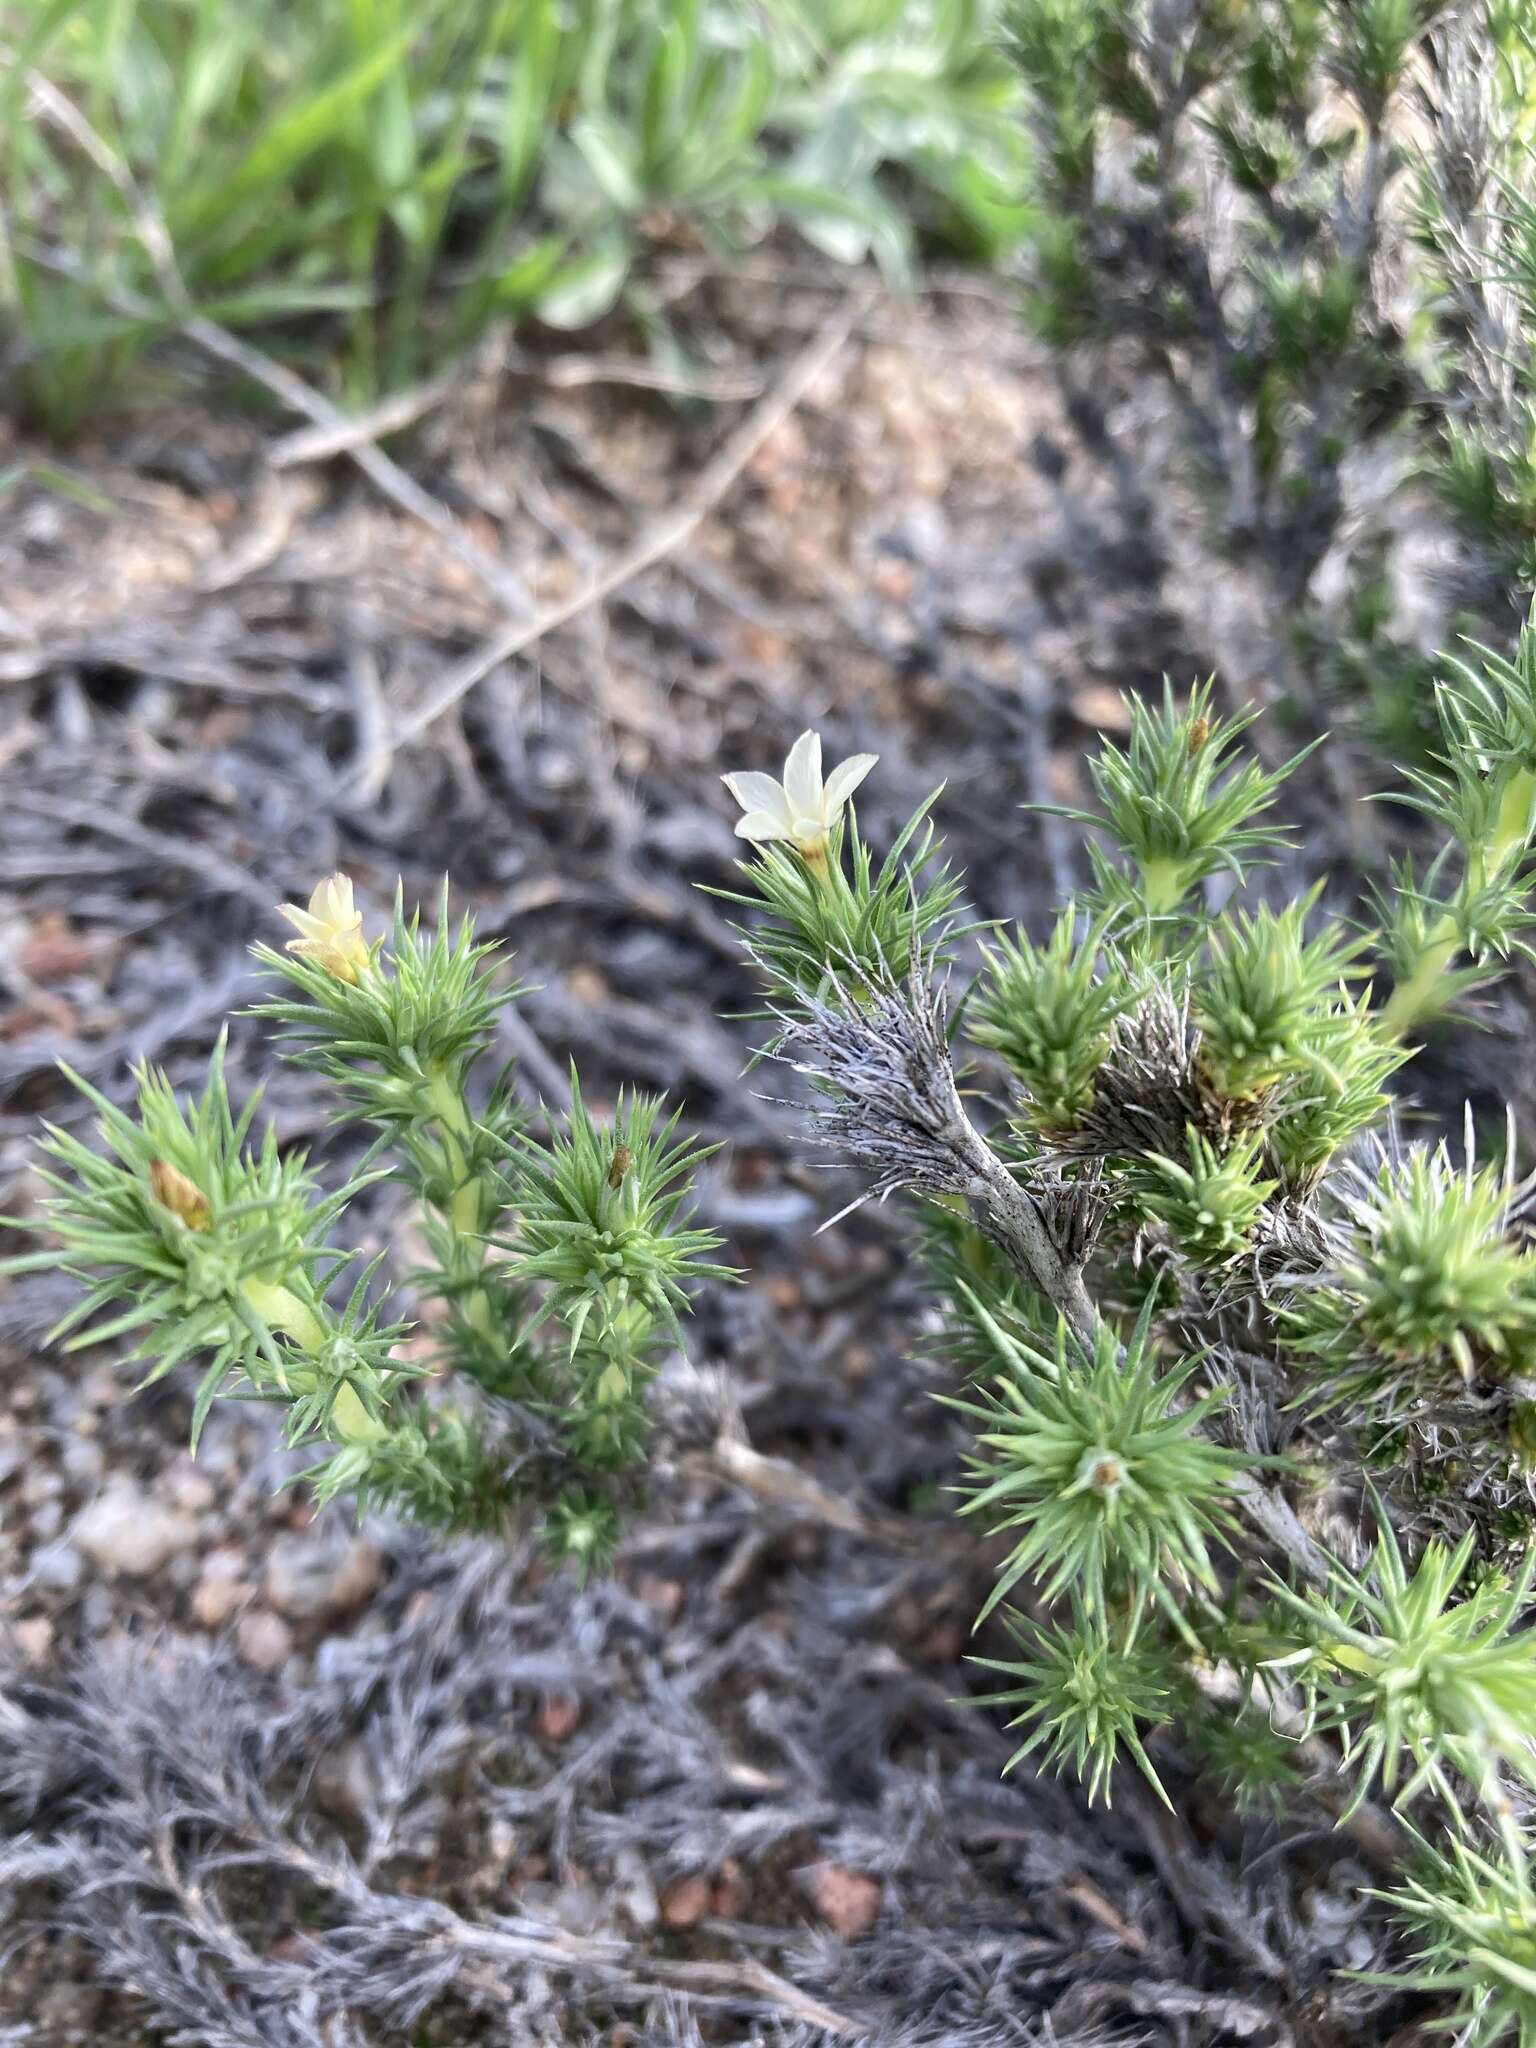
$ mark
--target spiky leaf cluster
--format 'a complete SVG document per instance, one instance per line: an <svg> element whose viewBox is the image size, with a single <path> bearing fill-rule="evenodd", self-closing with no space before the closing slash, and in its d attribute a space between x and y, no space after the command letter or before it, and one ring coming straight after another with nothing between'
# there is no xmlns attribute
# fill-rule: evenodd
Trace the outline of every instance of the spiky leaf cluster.
<svg viewBox="0 0 1536 2048"><path fill-rule="evenodd" d="M866 979L873 984L917 953L923 958L938 957L970 928L955 925L962 893L946 862L927 816L938 791L912 815L883 860L876 863L854 820L839 820L827 835L824 858L808 862L790 846L768 843L740 867L751 891L715 891L726 900L761 913L751 930L750 947L780 1002L791 1004L826 993L831 970L856 986Z"/></svg>
<svg viewBox="0 0 1536 2048"><path fill-rule="evenodd" d="M1313 892L1277 912L1263 905L1252 915L1238 908L1211 931L1205 961L1195 983L1194 1017L1201 1034L1201 1060L1216 1090L1233 1101L1254 1101L1293 1077L1305 1080L1330 1073L1332 1045L1359 1028L1359 1017L1338 1002L1349 980L1359 976L1364 940L1331 922L1310 939L1304 931L1317 894Z"/></svg>
<svg viewBox="0 0 1536 2048"><path fill-rule="evenodd" d="M1304 1780L1298 1739L1277 1729L1267 1700L1211 1699L1185 1676L1172 1711L1200 1773L1233 1802L1240 1813L1276 1820L1295 1807Z"/></svg>
<svg viewBox="0 0 1536 2048"><path fill-rule="evenodd" d="M1214 713L1212 683L1198 684L1182 704L1166 680L1160 705L1129 698L1130 733L1123 748L1104 740L1088 769L1101 814L1084 819L1101 827L1133 868L1139 905L1154 920L1175 911L1203 880L1224 873L1241 883L1248 868L1271 858L1287 837L1283 828L1258 821L1274 806L1281 784L1296 763L1271 772L1237 746L1256 714L1252 709L1227 719ZM1101 863L1100 876L1112 899L1122 896Z"/></svg>
<svg viewBox="0 0 1536 2048"><path fill-rule="evenodd" d="M46 1135L45 1150L61 1170L44 1175L53 1191L40 1220L61 1248L11 1260L13 1272L62 1262L85 1282L85 1293L52 1334L75 1348L135 1338L128 1360L147 1364L144 1385L196 1362L191 1429L194 1450L215 1399L239 1392L282 1406L288 1443L331 1440L337 1451L305 1475L321 1501L341 1492L450 1526L491 1525L507 1512L506 1471L476 1448L462 1423L446 1413L426 1424L404 1388L425 1370L402 1345L409 1325L385 1315L375 1262L358 1270L346 1296L333 1301L334 1281L355 1258L328 1242L363 1181L322 1198L301 1157L281 1154L272 1128L251 1140L256 1098L237 1116L229 1102L221 1041L196 1101L179 1098L163 1075L148 1069L139 1075L135 1117L77 1078L76 1083L96 1107L100 1150L57 1128Z"/></svg>
<svg viewBox="0 0 1536 2048"><path fill-rule="evenodd" d="M1457 1808L1459 1776L1499 1804L1496 1773L1503 1768L1536 1788L1536 1633L1514 1627L1528 1602L1536 1560L1531 1555L1512 1582L1492 1574L1469 1584L1475 1539L1470 1532L1453 1551L1431 1539L1411 1569L1389 1525L1384 1525L1366 1568L1357 1574L1334 1562L1329 1588L1301 1594L1281 1585L1276 1595L1296 1613L1310 1642L1278 1663L1302 1666L1314 1724L1339 1734L1345 1767L1354 1771L1357 1803L1378 1783L1404 1805L1427 1787Z"/></svg>
<svg viewBox="0 0 1536 2048"><path fill-rule="evenodd" d="M968 1026L974 1041L1000 1054L1023 1091L1022 1116L1033 1129L1047 1134L1071 1129L1092 1098L1095 1079L1108 1047L1110 1025L1133 999L1133 988L1115 962L1105 962L1096 933L1081 933L1075 907L1068 903L1044 944L1037 946L1024 934L1003 934L984 950L985 968L969 1005Z"/></svg>
<svg viewBox="0 0 1536 2048"><path fill-rule="evenodd" d="M1451 2003L1442 2022L1443 2030L1463 2048L1536 2047L1536 1896L1527 1870L1518 1862L1484 1853L1462 1837L1452 1835L1442 1853L1423 1845L1417 1867L1401 1887L1377 1893L1408 1933L1413 1951L1406 1967L1374 1981Z"/></svg>
<svg viewBox="0 0 1536 2048"><path fill-rule="evenodd" d="M676 1137L680 1111L667 1116L659 1098L623 1093L610 1123L600 1124L590 1115L573 1074L571 1109L547 1144L523 1148L511 1168L516 1234L505 1241L525 1276L547 1286L547 1306L564 1323L573 1350L592 1331L604 1332L634 1303L681 1342L678 1314L687 1304L686 1284L713 1271L706 1256L720 1244L716 1234L684 1222L692 1176L714 1148Z"/></svg>
<svg viewBox="0 0 1536 2048"><path fill-rule="evenodd" d="M491 1043L500 1011L522 991L495 973L502 949L496 942L480 942L468 915L455 926L450 916L445 882L435 922L424 930L419 906L408 918L397 890L390 932L370 947L371 963L352 980L342 979L316 959L258 944L253 957L281 983L277 992L253 1006L253 1014L275 1024L277 1045L288 1060L326 1077L352 1114L384 1127L411 1127L439 1076L459 1076Z"/></svg>
<svg viewBox="0 0 1536 2048"><path fill-rule="evenodd" d="M666 1117L659 1099L623 1094L610 1123L599 1123L590 1115L573 1074L571 1110L545 1143L523 1145L510 1167L510 1204L516 1231L502 1242L536 1301L533 1320L552 1319L562 1333L566 1356L550 1373L563 1437L580 1462L600 1470L637 1462L646 1440L642 1392L664 1346L682 1341L678 1318L687 1306L689 1284L715 1271L708 1259L721 1240L686 1220L692 1175L713 1150L676 1137L678 1113Z"/></svg>
<svg viewBox="0 0 1536 2048"><path fill-rule="evenodd" d="M555 1501L545 1519L542 1535L546 1553L557 1562L570 1564L582 1580L611 1566L622 1530L612 1498L590 1487L569 1487Z"/></svg>
<svg viewBox="0 0 1536 2048"><path fill-rule="evenodd" d="M97 1110L98 1150L65 1129L48 1127L42 1150L56 1165L42 1175L52 1192L40 1219L61 1247L10 1262L17 1272L61 1264L81 1279L85 1291L51 1334L72 1349L133 1338L128 1361L145 1365L144 1385L160 1379L195 1357L204 1363L193 1414L194 1442L214 1397L235 1383L290 1403L292 1435L373 1433L369 1424L386 1400L386 1383L412 1369L391 1355L401 1326L383 1324L368 1301L366 1272L339 1317L325 1306L326 1289L347 1256L329 1247L328 1234L359 1184L322 1199L301 1155L282 1155L269 1125L258 1142L250 1138L257 1097L237 1116L229 1103L221 1038L197 1100L180 1099L163 1073L148 1067L137 1075L137 1118L130 1117L78 1075L69 1077Z"/></svg>
<svg viewBox="0 0 1536 2048"><path fill-rule="evenodd" d="M1372 1417L1386 1422L1465 1389L1479 1379L1502 1377L1528 1361L1536 1344L1536 1255L1515 1236L1512 1224L1514 1188L1506 1167L1456 1163L1444 1143L1385 1152L1374 1174L1360 1171L1339 1190L1345 1211L1331 1267L1297 1295L1290 1311L1297 1344L1315 1361L1326 1399L1335 1404L1367 1404Z"/></svg>
<svg viewBox="0 0 1536 2048"><path fill-rule="evenodd" d="M389 933L366 948L366 960L348 977L301 950L257 946L254 955L279 985L253 1012L276 1025L282 1056L324 1077L340 1098L339 1118L368 1124L422 1203L421 1230L431 1257L409 1276L415 1293L438 1298L455 1364L495 1393L521 1395L538 1381L538 1361L517 1337L531 1304L509 1264L488 1261L485 1242L502 1200L500 1177L509 1152L521 1139L528 1121L515 1093L510 1064L493 1077L482 1100L474 1093L477 1066L495 1038L500 1014L523 992L504 972L501 946L477 940L472 920L451 921L445 884L434 924L424 928L419 907L407 918L398 890Z"/></svg>
<svg viewBox="0 0 1536 2048"><path fill-rule="evenodd" d="M1435 695L1442 747L1431 769L1412 772L1406 800L1430 817L1447 837L1420 884L1406 864L1395 875L1396 901L1379 902L1387 935L1384 947L1397 983L1383 1018L1390 1028L1406 1032L1442 1015L1457 996L1486 979L1486 967L1518 953L1529 955L1529 870L1536 819L1536 636L1528 620L1512 659L1478 646L1475 661L1453 659Z"/></svg>
<svg viewBox="0 0 1536 2048"><path fill-rule="evenodd" d="M1028 1732L1003 1768L1007 1771L1038 1755L1047 1769L1071 1771L1083 1785L1090 1800L1109 1799L1113 1769L1122 1749L1131 1755L1165 1803L1170 1803L1145 1749L1142 1732L1168 1722L1177 1696L1176 1666L1169 1656L1150 1644L1124 1645L1102 1630L1028 1625L1015 1616L1004 1616L1021 1655L1015 1659L977 1658L973 1661L1016 1682L979 1697L978 1705L1016 1709L1006 1721L1008 1729Z"/></svg>
<svg viewBox="0 0 1536 2048"><path fill-rule="evenodd" d="M1191 1126L1183 1159L1156 1153L1144 1155L1140 1200L1146 1217L1162 1224L1185 1255L1201 1266L1225 1264L1245 1251L1263 1206L1280 1182L1262 1177L1264 1138L1260 1132L1234 1142L1224 1154Z"/></svg>
<svg viewBox="0 0 1536 2048"><path fill-rule="evenodd" d="M1211 1551L1224 1545L1232 1529L1231 1492L1244 1458L1212 1442L1202 1428L1224 1397L1217 1391L1188 1398L1193 1363L1158 1370L1147 1312L1123 1349L1108 1325L1099 1324L1087 1349L1060 1324L1052 1353L991 1321L989 1327L1002 1369L987 1387L951 1402L976 1427L976 1446L962 1510L1012 1542L982 1611L984 1616L1026 1578L1050 1601L1066 1595L1081 1614L1100 1625L1113 1613L1139 1614L1150 1605L1172 1610L1174 1595L1217 1584Z"/></svg>
<svg viewBox="0 0 1536 2048"><path fill-rule="evenodd" d="M1285 1083L1282 1109L1269 1119L1266 1135L1268 1160L1288 1195L1311 1195L1325 1171L1352 1142L1379 1125L1392 1103L1387 1083L1412 1055L1390 1035L1366 994L1342 990L1314 1015L1294 1072Z"/></svg>
<svg viewBox="0 0 1536 2048"><path fill-rule="evenodd" d="M305 1485L318 1505L348 1500L360 1516L374 1509L405 1516L427 1527L455 1534L493 1534L505 1531L512 1512L533 1489L511 1470L506 1445L493 1440L478 1416L447 1406L415 1401L397 1404L382 1420L387 1424L365 1444L344 1442L326 1458L296 1474L294 1483Z"/></svg>

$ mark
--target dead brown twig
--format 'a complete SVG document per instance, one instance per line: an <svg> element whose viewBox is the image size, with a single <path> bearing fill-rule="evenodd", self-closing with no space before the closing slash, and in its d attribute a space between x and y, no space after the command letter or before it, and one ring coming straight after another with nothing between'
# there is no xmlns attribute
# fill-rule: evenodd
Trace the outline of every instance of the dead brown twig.
<svg viewBox="0 0 1536 2048"><path fill-rule="evenodd" d="M401 717L392 734L391 751L415 739L449 711L493 669L583 613L684 545L724 496L765 441L796 409L817 378L842 350L869 296L865 289L849 294L838 316L801 351L706 464L676 510L662 517L569 597L538 611L531 620L505 628L451 669L425 701ZM354 771L360 780L377 766L370 762Z"/></svg>
<svg viewBox="0 0 1536 2048"><path fill-rule="evenodd" d="M558 355L546 361L507 346L497 354L496 368L556 389L577 389L596 384L610 384L718 403L751 401L762 395L762 377L746 372L688 373L618 356ZM348 454L411 425L449 398L458 382L458 372L451 371L389 396L363 414L314 423L290 432L268 449L268 463L279 471Z"/></svg>
<svg viewBox="0 0 1536 2048"><path fill-rule="evenodd" d="M693 1454L682 1462L686 1471L736 1486L765 1504L816 1524L899 1550L919 1549L931 1543L933 1532L922 1524L894 1516L870 1516L844 1494L825 1487L803 1468L788 1461L759 1453L739 1437L726 1433L706 1452Z"/></svg>

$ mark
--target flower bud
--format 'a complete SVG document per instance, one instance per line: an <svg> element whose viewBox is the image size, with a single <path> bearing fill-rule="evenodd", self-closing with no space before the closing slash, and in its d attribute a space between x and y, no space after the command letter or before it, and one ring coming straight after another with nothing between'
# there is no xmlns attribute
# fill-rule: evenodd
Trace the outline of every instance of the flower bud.
<svg viewBox="0 0 1536 2048"><path fill-rule="evenodd" d="M149 1164L149 1184L152 1197L175 1216L190 1231L200 1232L208 1230L211 1219L210 1205L207 1198L193 1181L164 1159L154 1157Z"/></svg>
<svg viewBox="0 0 1536 2048"><path fill-rule="evenodd" d="M1091 1490L1099 1494L1107 1504L1113 1500L1125 1483L1128 1475L1124 1462L1113 1449L1100 1445L1086 1449L1079 1462L1075 1483L1075 1489Z"/></svg>

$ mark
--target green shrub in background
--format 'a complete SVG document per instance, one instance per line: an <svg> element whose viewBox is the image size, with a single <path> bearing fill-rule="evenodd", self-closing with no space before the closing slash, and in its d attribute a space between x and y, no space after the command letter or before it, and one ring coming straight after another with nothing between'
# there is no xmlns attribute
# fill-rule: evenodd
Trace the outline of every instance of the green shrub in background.
<svg viewBox="0 0 1536 2048"><path fill-rule="evenodd" d="M1037 220L1028 250L1033 320L1068 357L1111 348L1154 378L1171 402L1179 479L1203 500L1210 544L1250 569L1280 667L1310 692L1364 696L1388 745L1418 743L1433 673L1404 618L1391 532L1359 514L1361 467L1429 488L1451 514L1461 558L1411 573L1440 581L1443 612L1504 648L1519 618L1510 591L1536 576L1536 170L1531 16L1519 0L1156 0L1011 0L1008 43L1028 91ZM1315 580L1321 563L1342 548L1351 563L1339 598L1321 598ZM1154 501L1170 478L1150 477Z"/></svg>
<svg viewBox="0 0 1536 2048"><path fill-rule="evenodd" d="M679 241L729 265L782 222L849 262L873 255L900 276L925 237L992 260L1018 238L1024 150L1014 76L995 46L992 0L837 0L759 0L257 0L238 8L197 0L70 0L0 13L0 183L8 199L0 239L0 293L25 404L48 426L67 427L111 395L179 316L143 237L140 201L162 225L192 306L232 328L253 333L358 404L450 361L494 320L529 315L558 328L590 325L623 296L660 350L669 346L663 297L645 285L646 251ZM80 119L27 117L38 76Z"/></svg>
<svg viewBox="0 0 1536 2048"><path fill-rule="evenodd" d="M1421 167L1415 228L1426 250L1436 291L1433 307L1436 354L1431 376L1440 431L1433 471L1439 490L1477 549L1493 587L1536 584L1536 21L1521 0L1492 0L1443 37L1437 51L1444 99L1431 103L1434 139Z"/></svg>

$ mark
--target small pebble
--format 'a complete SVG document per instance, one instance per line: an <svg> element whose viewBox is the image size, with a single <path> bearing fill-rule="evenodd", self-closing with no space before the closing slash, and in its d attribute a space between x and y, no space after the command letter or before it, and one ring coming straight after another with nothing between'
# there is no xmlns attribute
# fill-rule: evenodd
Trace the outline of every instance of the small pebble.
<svg viewBox="0 0 1536 2048"><path fill-rule="evenodd" d="M335 1818L356 1822L366 1813L377 1797L376 1775L366 1747L362 1741L352 1738L325 1753L316 1765L312 1781L314 1795L318 1804Z"/></svg>
<svg viewBox="0 0 1536 2048"><path fill-rule="evenodd" d="M216 1491L213 1483L205 1474L194 1467L189 1459L179 1459L162 1476L160 1485L167 1498L177 1507L187 1512L197 1514L207 1511L215 1503Z"/></svg>
<svg viewBox="0 0 1536 2048"><path fill-rule="evenodd" d="M286 1662L293 1649L292 1632L280 1617L264 1609L255 1609L241 1618L236 1631L236 1646L241 1659L254 1670L273 1673Z"/></svg>
<svg viewBox="0 0 1536 2048"><path fill-rule="evenodd" d="M22 1484L22 1498L28 1506L35 1507L60 1495L64 1488L64 1482L59 1473L47 1465L34 1463L26 1471Z"/></svg>
<svg viewBox="0 0 1536 2048"><path fill-rule="evenodd" d="M684 1587L677 1581L646 1572L635 1577L635 1593L666 1622L675 1621L683 1605Z"/></svg>
<svg viewBox="0 0 1536 2048"><path fill-rule="evenodd" d="M80 1627L83 1638L94 1641L106 1637L113 1626L116 1604L112 1590L96 1582L85 1589L80 1605Z"/></svg>
<svg viewBox="0 0 1536 2048"><path fill-rule="evenodd" d="M716 1917L735 1919L742 1917L746 1901L746 1889L740 1864L734 1859L728 1858L722 1865L713 1889L711 1911Z"/></svg>
<svg viewBox="0 0 1536 2048"><path fill-rule="evenodd" d="M243 1578L220 1576L202 1578L191 1594L191 1610L196 1621L205 1629L216 1630L225 1626L252 1597L252 1587Z"/></svg>
<svg viewBox="0 0 1536 2048"><path fill-rule="evenodd" d="M61 1456L61 1461L64 1471L71 1479L82 1482L95 1480L100 1477L104 1466L104 1455L99 1443L90 1438L74 1436L64 1446Z"/></svg>
<svg viewBox="0 0 1536 2048"><path fill-rule="evenodd" d="M634 1927L644 1930L654 1928L659 1920L659 1903L655 1887L645 1860L634 1845L626 1844L615 1850L613 1861L612 1883L616 1900L623 1913Z"/></svg>
<svg viewBox="0 0 1536 2048"><path fill-rule="evenodd" d="M377 1549L363 1538L354 1538L339 1550L325 1541L294 1531L277 1536L272 1546L263 1583L264 1596L275 1610L293 1620L310 1621L341 1616L362 1605L377 1587L382 1575L382 1560Z"/></svg>
<svg viewBox="0 0 1536 2048"><path fill-rule="evenodd" d="M50 1499L34 1508L31 1517L31 1532L34 1542L47 1542L54 1538L62 1528L64 1517L63 1502L57 1499Z"/></svg>
<svg viewBox="0 0 1536 2048"><path fill-rule="evenodd" d="M33 1584L52 1591L71 1592L78 1586L84 1570L84 1563L79 1551L66 1541L48 1544L34 1553L31 1560L31 1576Z"/></svg>
<svg viewBox="0 0 1536 2048"><path fill-rule="evenodd" d="M869 1933L877 1922L883 1907L883 1886L877 1878L834 1863L820 1861L795 1874L820 1916L833 1931L846 1940L856 1940Z"/></svg>
<svg viewBox="0 0 1536 2048"><path fill-rule="evenodd" d="M580 1936L591 1936L602 1927L606 1914L605 1900L592 1886L577 1882L562 1884L535 1882L522 1887L522 1900L542 1915L546 1915L569 1934Z"/></svg>
<svg viewBox="0 0 1536 2048"><path fill-rule="evenodd" d="M16 1623L12 1631L16 1645L23 1659L29 1663L40 1664L46 1661L52 1648L54 1637L54 1628L52 1622L41 1616Z"/></svg>
<svg viewBox="0 0 1536 2048"><path fill-rule="evenodd" d="M677 1880L662 1892L660 1902L661 1919L671 1928L689 1928L698 1924L711 1909L713 1886L707 1875L697 1873Z"/></svg>
<svg viewBox="0 0 1536 2048"><path fill-rule="evenodd" d="M550 1694L544 1697L537 1712L535 1724L538 1732L543 1739L555 1743L566 1742L580 1722L580 1707L576 1701L565 1695Z"/></svg>
<svg viewBox="0 0 1536 2048"><path fill-rule="evenodd" d="M78 1549L107 1576L150 1577L197 1539L196 1526L188 1517L171 1509L126 1480L116 1480L76 1516L71 1533Z"/></svg>

